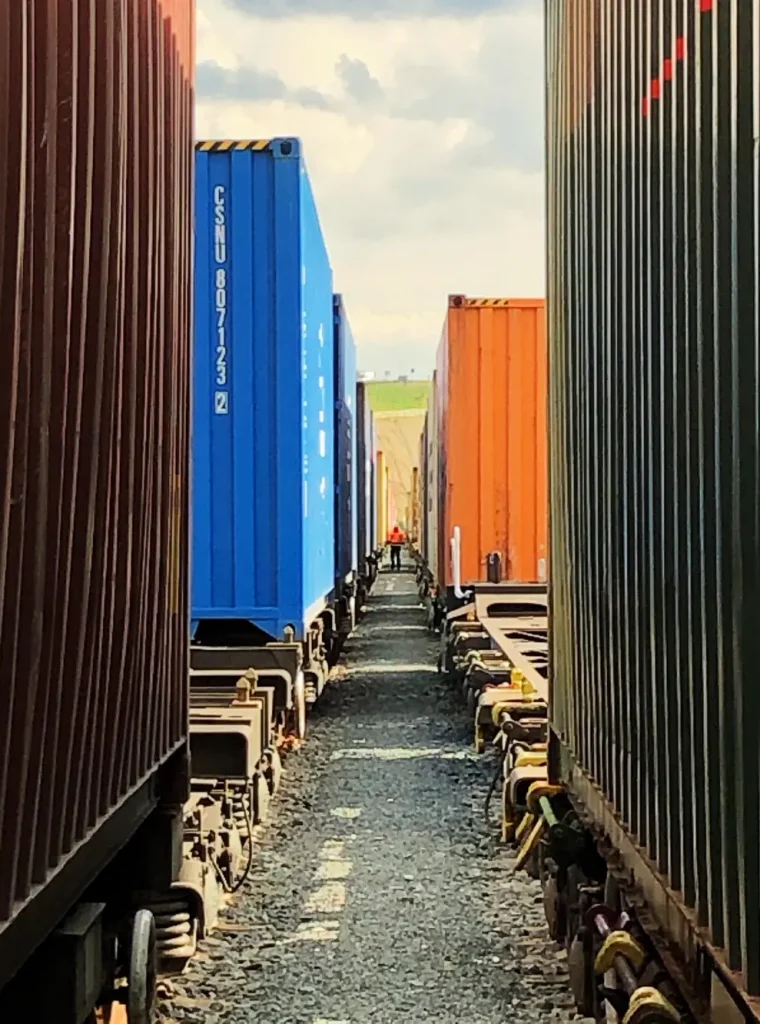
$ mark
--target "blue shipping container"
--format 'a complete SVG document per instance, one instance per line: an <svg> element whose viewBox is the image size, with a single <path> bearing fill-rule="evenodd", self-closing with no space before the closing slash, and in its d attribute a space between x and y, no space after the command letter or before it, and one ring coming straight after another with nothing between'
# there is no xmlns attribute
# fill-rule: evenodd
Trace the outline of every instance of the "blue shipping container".
<svg viewBox="0 0 760 1024"><path fill-rule="evenodd" d="M335 399L335 519L336 589L349 581L357 569L357 401L356 348L341 295L334 295Z"/></svg>
<svg viewBox="0 0 760 1024"><path fill-rule="evenodd" d="M215 620L249 621L278 639L289 624L301 639L331 596L334 586L334 360L332 272L298 139L277 139L266 142L202 142L196 146L196 309L194 375L192 633L201 621Z"/></svg>

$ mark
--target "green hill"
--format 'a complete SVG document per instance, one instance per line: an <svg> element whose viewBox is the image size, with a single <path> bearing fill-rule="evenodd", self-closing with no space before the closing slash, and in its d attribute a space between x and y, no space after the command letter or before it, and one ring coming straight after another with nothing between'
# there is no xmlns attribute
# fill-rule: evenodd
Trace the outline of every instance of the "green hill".
<svg viewBox="0 0 760 1024"><path fill-rule="evenodd" d="M410 410L424 410L427 406L432 385L430 381L373 381L367 383L367 390L371 407L374 412L400 412Z"/></svg>

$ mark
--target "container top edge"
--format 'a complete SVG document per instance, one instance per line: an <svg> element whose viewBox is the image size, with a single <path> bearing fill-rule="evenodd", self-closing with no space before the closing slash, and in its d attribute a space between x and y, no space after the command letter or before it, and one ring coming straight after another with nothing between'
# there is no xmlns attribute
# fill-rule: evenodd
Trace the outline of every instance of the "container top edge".
<svg viewBox="0 0 760 1024"><path fill-rule="evenodd" d="M290 157L299 156L301 152L301 140L294 137L274 137L265 139L204 139L195 141L196 152L215 153L246 152L270 152L276 155Z"/></svg>
<svg viewBox="0 0 760 1024"><path fill-rule="evenodd" d="M508 308L512 307L531 308L542 308L546 302L545 298L527 298L513 297L509 298L501 297L471 297L461 294L453 294L448 297L448 309L477 308Z"/></svg>

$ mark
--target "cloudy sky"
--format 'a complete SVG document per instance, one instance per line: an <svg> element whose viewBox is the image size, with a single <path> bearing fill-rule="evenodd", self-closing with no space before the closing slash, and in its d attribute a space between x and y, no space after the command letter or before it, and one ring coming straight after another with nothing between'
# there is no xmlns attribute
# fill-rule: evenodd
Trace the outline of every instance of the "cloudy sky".
<svg viewBox="0 0 760 1024"><path fill-rule="evenodd" d="M431 372L449 293L485 296L544 295L542 35L541 0L199 0L197 132L200 138L300 136L333 266L336 290L343 292L359 350L360 368L378 373Z"/></svg>

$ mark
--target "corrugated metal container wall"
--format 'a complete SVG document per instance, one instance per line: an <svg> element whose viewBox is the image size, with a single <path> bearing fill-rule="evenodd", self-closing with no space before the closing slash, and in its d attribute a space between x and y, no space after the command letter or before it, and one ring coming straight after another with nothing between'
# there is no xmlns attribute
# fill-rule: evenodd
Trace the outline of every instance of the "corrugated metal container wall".
<svg viewBox="0 0 760 1024"><path fill-rule="evenodd" d="M418 549L423 561L427 561L427 492L428 468L427 464L428 452L428 422L429 416L426 412L420 444L419 506L419 528Z"/></svg>
<svg viewBox="0 0 760 1024"><path fill-rule="evenodd" d="M194 4L184 2L72 0L45 4L16 0L0 5L0 571L0 986L75 900L115 849L126 841L161 796L154 770L186 742L187 522Z"/></svg>
<svg viewBox="0 0 760 1024"><path fill-rule="evenodd" d="M350 578L357 568L357 395L356 348L342 297L334 295L335 457L335 569L336 587Z"/></svg>
<svg viewBox="0 0 760 1024"><path fill-rule="evenodd" d="M547 388L545 304L543 300L499 299L472 299L452 295L439 348L436 379L441 459L439 483L439 582L452 584L448 546L455 527L461 527L463 583L486 579L486 560L489 553L500 552L503 578L525 582L546 580L547 548L547 437L546 414Z"/></svg>
<svg viewBox="0 0 760 1024"><path fill-rule="evenodd" d="M376 457L376 486L377 490L376 507L377 542L378 546L384 546L387 541L389 527L388 522L389 511L388 498L388 473L383 450L377 450Z"/></svg>
<svg viewBox="0 0 760 1024"><path fill-rule="evenodd" d="M367 572L367 556L374 550L373 517L374 498L372 488L373 484L372 465L373 454L372 449L373 439L372 418L367 397L366 384L358 382L356 390L357 454L356 458L357 470L357 528L358 572L365 576Z"/></svg>
<svg viewBox="0 0 760 1024"><path fill-rule="evenodd" d="M200 142L197 149L196 238L196 336L194 362L193 515L193 621L247 620L277 638L290 623L300 639L334 587L334 353L332 273L298 139L280 139L260 142Z"/></svg>
<svg viewBox="0 0 760 1024"><path fill-rule="evenodd" d="M426 517L427 497L427 465L428 443L428 417L426 413L420 438L418 463L419 467L417 479L417 526L416 547L422 558L425 559L427 521Z"/></svg>
<svg viewBox="0 0 760 1024"><path fill-rule="evenodd" d="M667 935L692 917L672 908L685 902L753 994L760 995L760 689L756 680L760 654L760 457L758 427L758 131L760 10L755 2L642 2L632 5L556 0L548 5L549 210L551 333L552 672L554 729L562 744L560 772L589 800L591 777L604 791L606 813L614 810L668 881L670 911L662 915L662 899L650 903Z"/></svg>
<svg viewBox="0 0 760 1024"><path fill-rule="evenodd" d="M440 482L440 448L439 443L440 431L438 418L437 385L437 372L434 372L433 381L428 408L428 421L427 498L426 527L427 561L429 569L435 579L440 580L438 558L438 533L440 498L439 494Z"/></svg>
<svg viewBox="0 0 760 1024"><path fill-rule="evenodd" d="M377 462L378 458L376 431L374 421L374 416L370 408L369 416L370 422L371 454L370 465L370 489L369 487L371 506L369 535L372 540L372 552L376 551L378 547L377 541L378 525L378 504L377 500L378 490Z"/></svg>
<svg viewBox="0 0 760 1024"><path fill-rule="evenodd" d="M386 482L387 504L387 514L388 532L392 529L394 525L399 524L399 514L394 492L391 488L390 483L390 471L388 466L386 466Z"/></svg>
<svg viewBox="0 0 760 1024"><path fill-rule="evenodd" d="M423 428L425 413L425 408L387 411L373 410L378 437L378 446L383 452L388 475L389 495L389 524L391 519L399 518L400 524L408 531L412 530L411 514L413 506L414 480L414 470L417 466L419 455L419 439Z"/></svg>

